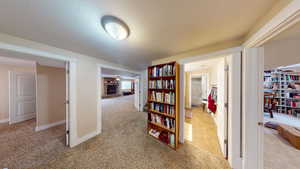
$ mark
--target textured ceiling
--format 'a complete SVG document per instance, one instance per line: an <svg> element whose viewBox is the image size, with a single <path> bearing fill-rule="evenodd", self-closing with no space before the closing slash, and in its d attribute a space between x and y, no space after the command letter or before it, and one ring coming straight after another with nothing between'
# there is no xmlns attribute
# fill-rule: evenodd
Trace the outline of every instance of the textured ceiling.
<svg viewBox="0 0 300 169"><path fill-rule="evenodd" d="M220 42L240 39L248 33L251 28L261 16L262 18L277 0L190 0L186 1L178 0L2 0L0 3L0 32L50 45L60 48L69 50L83 54L101 58L112 62L129 66L134 69L142 69L153 60L173 55L181 52L186 51ZM115 41L104 32L100 25L100 17L107 14L117 16L126 22L131 30L131 35L127 40L121 41Z"/></svg>

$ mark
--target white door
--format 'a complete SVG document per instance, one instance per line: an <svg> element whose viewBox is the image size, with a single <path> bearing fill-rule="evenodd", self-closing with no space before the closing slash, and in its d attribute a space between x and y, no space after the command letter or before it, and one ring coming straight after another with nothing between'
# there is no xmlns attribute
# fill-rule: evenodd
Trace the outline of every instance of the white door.
<svg viewBox="0 0 300 169"><path fill-rule="evenodd" d="M9 123L11 124L35 118L36 114L36 85L35 74L33 73L11 72L9 72L10 81L9 82L9 89L10 95L9 93L10 98L9 102L10 106L9 113Z"/></svg>
<svg viewBox="0 0 300 169"><path fill-rule="evenodd" d="M135 79L134 81L135 93L134 91L135 95L134 98L135 108L140 111L140 104L139 97L140 99L139 95L140 97L139 83L139 79Z"/></svg>
<svg viewBox="0 0 300 169"><path fill-rule="evenodd" d="M263 169L263 138L264 134L263 117L263 85L264 81L263 77L264 73L264 50L262 46L258 48L245 48L243 55L243 103L243 143L244 147L243 156L244 157L243 168L248 169L256 168L259 169Z"/></svg>
<svg viewBox="0 0 300 169"><path fill-rule="evenodd" d="M192 98L191 102L192 106L197 106L201 105L202 101L202 81L201 77L197 78L192 78L191 82L191 86L192 90L191 93L192 97L190 98Z"/></svg>
<svg viewBox="0 0 300 169"><path fill-rule="evenodd" d="M206 74L204 74L200 77L202 77L201 83L203 84L201 84L202 88L201 86L202 92L202 97L201 95L203 101L204 98L205 99L209 98L208 97L208 93L207 89L208 83L208 77L207 76L209 75Z"/></svg>
<svg viewBox="0 0 300 169"><path fill-rule="evenodd" d="M66 62L65 64L66 80L66 98L65 102L66 110L66 146L69 146L70 135L69 131L70 133L69 115L70 117L69 110L70 110L69 105L70 105L69 102L69 70L70 66L69 62Z"/></svg>

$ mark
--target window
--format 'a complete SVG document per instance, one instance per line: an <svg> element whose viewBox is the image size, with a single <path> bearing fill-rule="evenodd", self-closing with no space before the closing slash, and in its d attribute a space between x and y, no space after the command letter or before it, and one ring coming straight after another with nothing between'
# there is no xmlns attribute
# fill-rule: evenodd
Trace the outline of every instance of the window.
<svg viewBox="0 0 300 169"><path fill-rule="evenodd" d="M131 81L122 81L121 84L121 89L124 90L130 90L131 88Z"/></svg>

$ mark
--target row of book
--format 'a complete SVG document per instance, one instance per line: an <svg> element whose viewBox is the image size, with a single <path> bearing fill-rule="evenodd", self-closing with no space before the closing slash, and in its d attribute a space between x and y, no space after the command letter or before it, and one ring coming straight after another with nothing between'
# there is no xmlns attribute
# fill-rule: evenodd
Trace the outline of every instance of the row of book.
<svg viewBox="0 0 300 169"><path fill-rule="evenodd" d="M300 108L300 102L299 101L291 100L287 100L286 103L287 106L295 108Z"/></svg>
<svg viewBox="0 0 300 169"><path fill-rule="evenodd" d="M151 78L152 77L158 77L173 76L176 74L176 66L173 64L168 64L166 65L162 66L164 67L160 67L156 66L152 68L149 70Z"/></svg>
<svg viewBox="0 0 300 169"><path fill-rule="evenodd" d="M171 145L171 146L175 146L175 135L172 133L164 131L159 131L154 129L150 129L149 132L149 134L165 143Z"/></svg>
<svg viewBox="0 0 300 169"><path fill-rule="evenodd" d="M170 104L175 104L175 92L170 92L166 93L164 92L160 92L152 91L150 95L150 100L153 101L165 103Z"/></svg>
<svg viewBox="0 0 300 169"><path fill-rule="evenodd" d="M287 81L298 81L299 79L299 75L287 75Z"/></svg>
<svg viewBox="0 0 300 169"><path fill-rule="evenodd" d="M149 83L149 88L152 89L175 89L175 80L150 80Z"/></svg>
<svg viewBox="0 0 300 169"><path fill-rule="evenodd" d="M166 105L158 103L152 103L154 102L150 103L150 110L159 111L157 112L165 113L169 115L170 115L174 116L175 114L175 107L171 105Z"/></svg>
<svg viewBox="0 0 300 169"><path fill-rule="evenodd" d="M148 113L148 120L151 122L159 124L165 127L166 128L173 130L175 129L175 120L170 118L155 114L151 113Z"/></svg>

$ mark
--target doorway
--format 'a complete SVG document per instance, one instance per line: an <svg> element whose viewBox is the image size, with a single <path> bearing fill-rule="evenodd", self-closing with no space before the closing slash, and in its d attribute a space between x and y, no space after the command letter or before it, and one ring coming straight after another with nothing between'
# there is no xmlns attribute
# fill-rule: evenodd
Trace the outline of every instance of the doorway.
<svg viewBox="0 0 300 169"><path fill-rule="evenodd" d="M139 74L117 69L101 67L100 82L101 94L101 98L102 122L103 122L102 126L102 130L104 134L112 132L120 125L129 121L131 117L134 117L135 113L139 113L141 107L140 102L140 78Z"/></svg>
<svg viewBox="0 0 300 169"><path fill-rule="evenodd" d="M236 83L241 81L242 67L242 60L241 48L237 47L204 55L196 56L180 60L180 76L185 80L181 80L180 85L184 87L185 90L180 90L180 104L182 104L180 112L180 142L185 144L185 129L184 131L185 117L190 113L184 109L192 108L190 102L191 98L190 91L190 82L192 78L191 73L187 73L188 71L192 72L193 70L202 69L202 72L198 72L197 76L201 76L203 88L206 88L206 92L202 92L203 97L207 97L207 100L202 99L205 105L204 108L208 108L208 97L212 93L212 89L215 88L217 92L215 93L217 96L215 102L221 103L211 107L212 108L216 108L216 114L210 112L210 118L212 118L216 129L218 146L221 152L221 158L226 158L232 168L242 168L242 158L241 154L243 142L242 137L242 125L241 121L242 117L241 108L242 102L241 98L242 88L241 89L242 83ZM212 65L213 68L208 68L205 64ZM214 68L214 72L210 70ZM189 67L189 69L185 67Z"/></svg>
<svg viewBox="0 0 300 169"><path fill-rule="evenodd" d="M51 160L59 154L67 150L69 141L66 137L68 128L66 121L68 121L67 115L68 107L68 103L66 99L68 95L68 83L67 72L65 67L66 63L64 61L42 58L38 56L27 55L11 52L4 52L0 51L3 57L0 57L0 85L3 90L0 95L1 102L0 107L0 132L1 138L7 138L0 140L0 145L1 152L6 156L0 156L0 168L30 168L35 167L43 163ZM38 160L32 157L39 156Z"/></svg>
<svg viewBox="0 0 300 169"><path fill-rule="evenodd" d="M264 50L263 81L261 85L263 86L263 93L261 101L263 106L263 110L260 116L263 120L262 133L263 141L259 142L261 147L263 147L263 154L261 159L264 169L277 169L282 168L291 169L298 168L300 164L298 158L300 154L300 132L300 82L300 61L299 57L300 49L299 51L300 35L300 22L294 25L268 41L261 46ZM279 160L273 160L275 159L281 159Z"/></svg>
<svg viewBox="0 0 300 169"><path fill-rule="evenodd" d="M227 89L227 83L225 66L226 61L224 56L211 59L202 60L185 64L185 92L185 111L184 136L186 141L199 148L220 157L227 157L227 146L223 141L228 139L226 137L227 133L227 110L224 106L227 101L226 91Z"/></svg>
<svg viewBox="0 0 300 169"><path fill-rule="evenodd" d="M196 107L201 105L203 100L202 96L202 92L204 92L203 89L204 91L202 84L202 78L201 76L199 77L192 77L191 82L191 102L192 106Z"/></svg>

